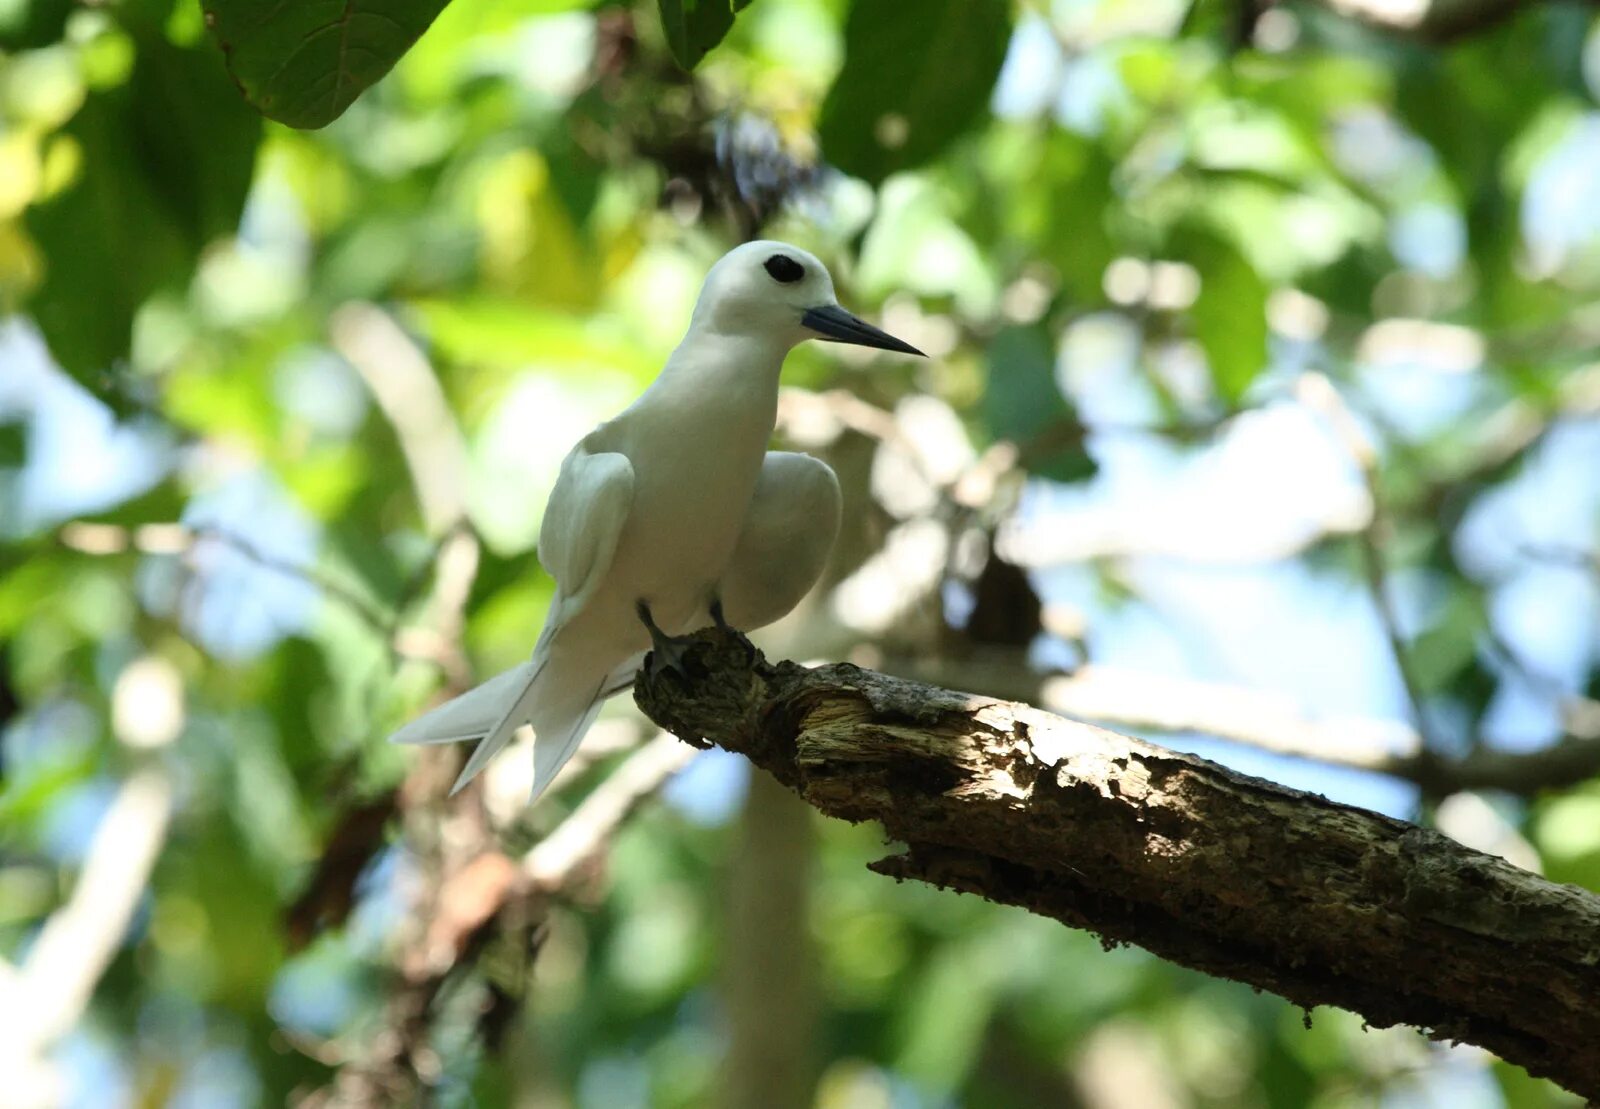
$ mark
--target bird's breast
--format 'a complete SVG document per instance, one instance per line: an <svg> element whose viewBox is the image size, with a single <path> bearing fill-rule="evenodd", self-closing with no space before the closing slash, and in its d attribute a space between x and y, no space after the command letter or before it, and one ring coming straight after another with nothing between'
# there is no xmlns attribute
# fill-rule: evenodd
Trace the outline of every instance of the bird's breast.
<svg viewBox="0 0 1600 1109"><path fill-rule="evenodd" d="M651 421L629 450L635 473L634 498L609 577L621 602L647 600L663 629L683 630L702 615L707 600L733 554L752 498L776 415L776 383L769 398L713 395L669 418Z"/></svg>

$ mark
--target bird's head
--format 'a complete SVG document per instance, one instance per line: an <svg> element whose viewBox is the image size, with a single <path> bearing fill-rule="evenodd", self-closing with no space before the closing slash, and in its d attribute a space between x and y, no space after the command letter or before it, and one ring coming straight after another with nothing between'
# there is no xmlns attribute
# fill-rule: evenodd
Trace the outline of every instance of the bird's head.
<svg viewBox="0 0 1600 1109"><path fill-rule="evenodd" d="M724 333L778 338L791 345L814 338L918 355L923 352L852 315L838 304L830 274L820 260L806 251L781 241L763 240L742 244L721 258L709 272L694 312L695 325L709 327Z"/></svg>

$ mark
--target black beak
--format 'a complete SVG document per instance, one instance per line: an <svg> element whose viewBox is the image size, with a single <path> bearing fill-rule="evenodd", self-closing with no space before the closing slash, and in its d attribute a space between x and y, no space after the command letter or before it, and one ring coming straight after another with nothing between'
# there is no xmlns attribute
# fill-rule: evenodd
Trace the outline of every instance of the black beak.
<svg viewBox="0 0 1600 1109"><path fill-rule="evenodd" d="M806 310L802 316L802 325L817 333L826 341L840 342L926 357L922 351L865 322L837 305L827 305Z"/></svg>

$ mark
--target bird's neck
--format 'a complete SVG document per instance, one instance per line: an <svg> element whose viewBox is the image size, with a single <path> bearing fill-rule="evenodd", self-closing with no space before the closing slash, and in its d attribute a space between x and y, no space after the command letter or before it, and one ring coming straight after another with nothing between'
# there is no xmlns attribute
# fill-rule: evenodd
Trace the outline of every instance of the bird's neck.
<svg viewBox="0 0 1600 1109"><path fill-rule="evenodd" d="M688 392L702 404L716 397L757 399L769 397L775 406L780 371L791 345L779 338L725 332L710 328L693 329L672 355L657 380L656 386L671 392Z"/></svg>

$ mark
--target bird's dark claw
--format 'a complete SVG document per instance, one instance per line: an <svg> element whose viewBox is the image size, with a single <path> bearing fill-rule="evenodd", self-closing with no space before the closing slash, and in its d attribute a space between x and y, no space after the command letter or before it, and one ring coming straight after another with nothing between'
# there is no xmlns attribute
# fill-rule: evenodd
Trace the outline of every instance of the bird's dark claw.
<svg viewBox="0 0 1600 1109"><path fill-rule="evenodd" d="M745 635L726 621L720 598L711 601L709 609L713 622L720 632L736 641L744 651L746 664L753 664L758 654L757 649Z"/></svg>
<svg viewBox="0 0 1600 1109"><path fill-rule="evenodd" d="M683 677L688 677L685 661L689 637L669 637L655 622L647 604L641 600L636 606L639 617L649 632L652 644L650 653L646 657L644 669L649 677L654 678L665 672L672 671Z"/></svg>
<svg viewBox="0 0 1600 1109"><path fill-rule="evenodd" d="M652 648L645 661L645 668L648 676L653 679L665 672L675 672L685 678L689 676L684 662L687 650L687 639L662 636L652 638Z"/></svg>

